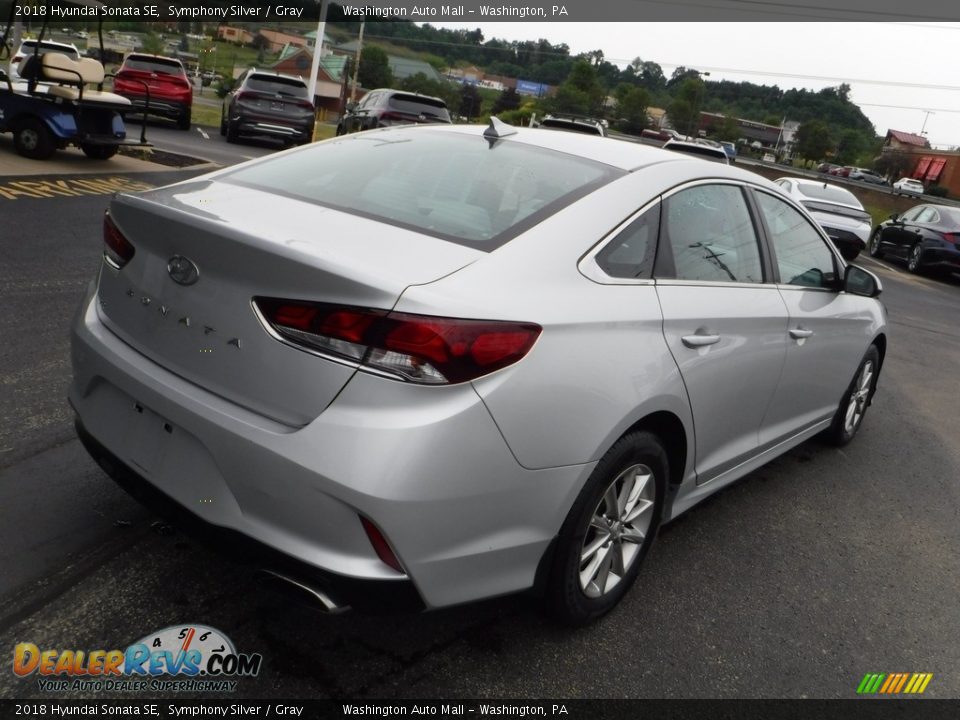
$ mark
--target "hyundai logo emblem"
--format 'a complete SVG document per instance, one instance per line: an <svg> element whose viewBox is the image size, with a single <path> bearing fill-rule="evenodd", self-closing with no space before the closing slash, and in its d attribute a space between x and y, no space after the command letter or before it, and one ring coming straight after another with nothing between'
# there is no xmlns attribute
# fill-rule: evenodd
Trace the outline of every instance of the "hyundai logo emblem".
<svg viewBox="0 0 960 720"><path fill-rule="evenodd" d="M169 260L167 267L168 272L172 280L181 285L188 286L196 283L199 278L199 268L188 258L181 255L174 255Z"/></svg>

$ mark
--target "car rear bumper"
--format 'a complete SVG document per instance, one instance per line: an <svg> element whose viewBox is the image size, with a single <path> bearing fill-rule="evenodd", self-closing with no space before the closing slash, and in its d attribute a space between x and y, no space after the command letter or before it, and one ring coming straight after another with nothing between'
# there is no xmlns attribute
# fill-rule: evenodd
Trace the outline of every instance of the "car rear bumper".
<svg viewBox="0 0 960 720"><path fill-rule="evenodd" d="M192 109L192 103L150 96L148 115L162 117L170 119L179 119L186 116L190 116ZM131 107L126 114L142 114L147 107L146 97L119 93L131 101Z"/></svg>
<svg viewBox="0 0 960 720"><path fill-rule="evenodd" d="M944 248L934 248L932 249L926 249L923 254L923 266L930 269L940 270L954 272L960 272L960 250L952 250Z"/></svg>
<svg viewBox="0 0 960 720"><path fill-rule="evenodd" d="M313 119L299 123L287 121L281 118L265 116L241 115L233 119L240 135L250 135L267 136L286 140L297 143L307 142L312 140L314 125Z"/></svg>
<svg viewBox="0 0 960 720"><path fill-rule="evenodd" d="M176 376L126 345L101 323L93 285L74 321L72 332L73 379L69 395L85 445L98 460L105 459L113 477L154 506L180 516L235 545L256 548L247 555L266 558L267 567L322 585L336 601L360 607L370 583L384 586L407 606L439 607L532 588L539 563L594 464L529 471L518 464L472 385L424 388L358 372L324 413L302 428L289 427L249 411ZM406 572L397 572L378 559L359 518L371 519L382 531Z"/></svg>

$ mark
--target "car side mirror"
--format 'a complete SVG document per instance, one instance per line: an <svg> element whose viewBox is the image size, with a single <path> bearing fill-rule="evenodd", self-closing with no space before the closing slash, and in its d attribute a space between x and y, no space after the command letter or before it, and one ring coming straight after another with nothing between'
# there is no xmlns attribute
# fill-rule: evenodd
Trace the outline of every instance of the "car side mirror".
<svg viewBox="0 0 960 720"><path fill-rule="evenodd" d="M890 220L894 222L898 222L899 214L897 213L892 213L889 217Z"/></svg>
<svg viewBox="0 0 960 720"><path fill-rule="evenodd" d="M848 293L868 297L878 297L882 291L882 285L879 278L872 273L856 265L848 265L845 271L843 285L843 290Z"/></svg>
<svg viewBox="0 0 960 720"><path fill-rule="evenodd" d="M356 103L352 101L348 101L346 104L346 112L351 113L356 109L357 105Z"/></svg>

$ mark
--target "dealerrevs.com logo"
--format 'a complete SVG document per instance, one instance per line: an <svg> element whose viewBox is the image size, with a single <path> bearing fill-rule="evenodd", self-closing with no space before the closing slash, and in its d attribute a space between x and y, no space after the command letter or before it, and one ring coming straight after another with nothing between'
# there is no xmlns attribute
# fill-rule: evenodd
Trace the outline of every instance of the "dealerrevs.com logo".
<svg viewBox="0 0 960 720"><path fill-rule="evenodd" d="M73 650L42 649L36 644L28 642L18 643L14 649L13 672L23 678L37 677L38 690L49 692L84 691L136 692L140 691L183 692L213 691L232 692L237 688L238 678L257 676L261 667L263 655L239 653L230 638L214 628L197 624L168 627L147 635L124 649Z"/></svg>

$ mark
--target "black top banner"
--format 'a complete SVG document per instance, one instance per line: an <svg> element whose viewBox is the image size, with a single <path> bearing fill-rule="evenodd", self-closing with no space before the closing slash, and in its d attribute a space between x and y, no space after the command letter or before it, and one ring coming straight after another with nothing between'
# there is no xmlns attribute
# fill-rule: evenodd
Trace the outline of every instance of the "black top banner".
<svg viewBox="0 0 960 720"><path fill-rule="evenodd" d="M926 700L673 700L517 700L507 699L473 700L334 700L313 701L293 700L130 700L49 701L0 701L0 717L75 718L137 717L170 718L280 718L316 719L341 718L470 718L487 717L497 720L505 718L553 718L557 720L892 720L955 720L960 710L960 701Z"/></svg>
<svg viewBox="0 0 960 720"><path fill-rule="evenodd" d="M329 3L327 19L331 21L403 19L418 22L598 22L637 21L806 22L839 21L935 22L960 20L960 4L947 0L916 0L907 6L898 0L844 0L838 3L785 0L660 0L514 0L503 2L468 0L449 2L438 0L368 0L360 2ZM47 19L59 21L88 19L158 21L251 22L318 21L322 3L314 0L252 0L247 2L118 0L33 0L17 3L17 19L32 21ZM11 6L10 0L3 0L0 4L0 17L7 17Z"/></svg>

